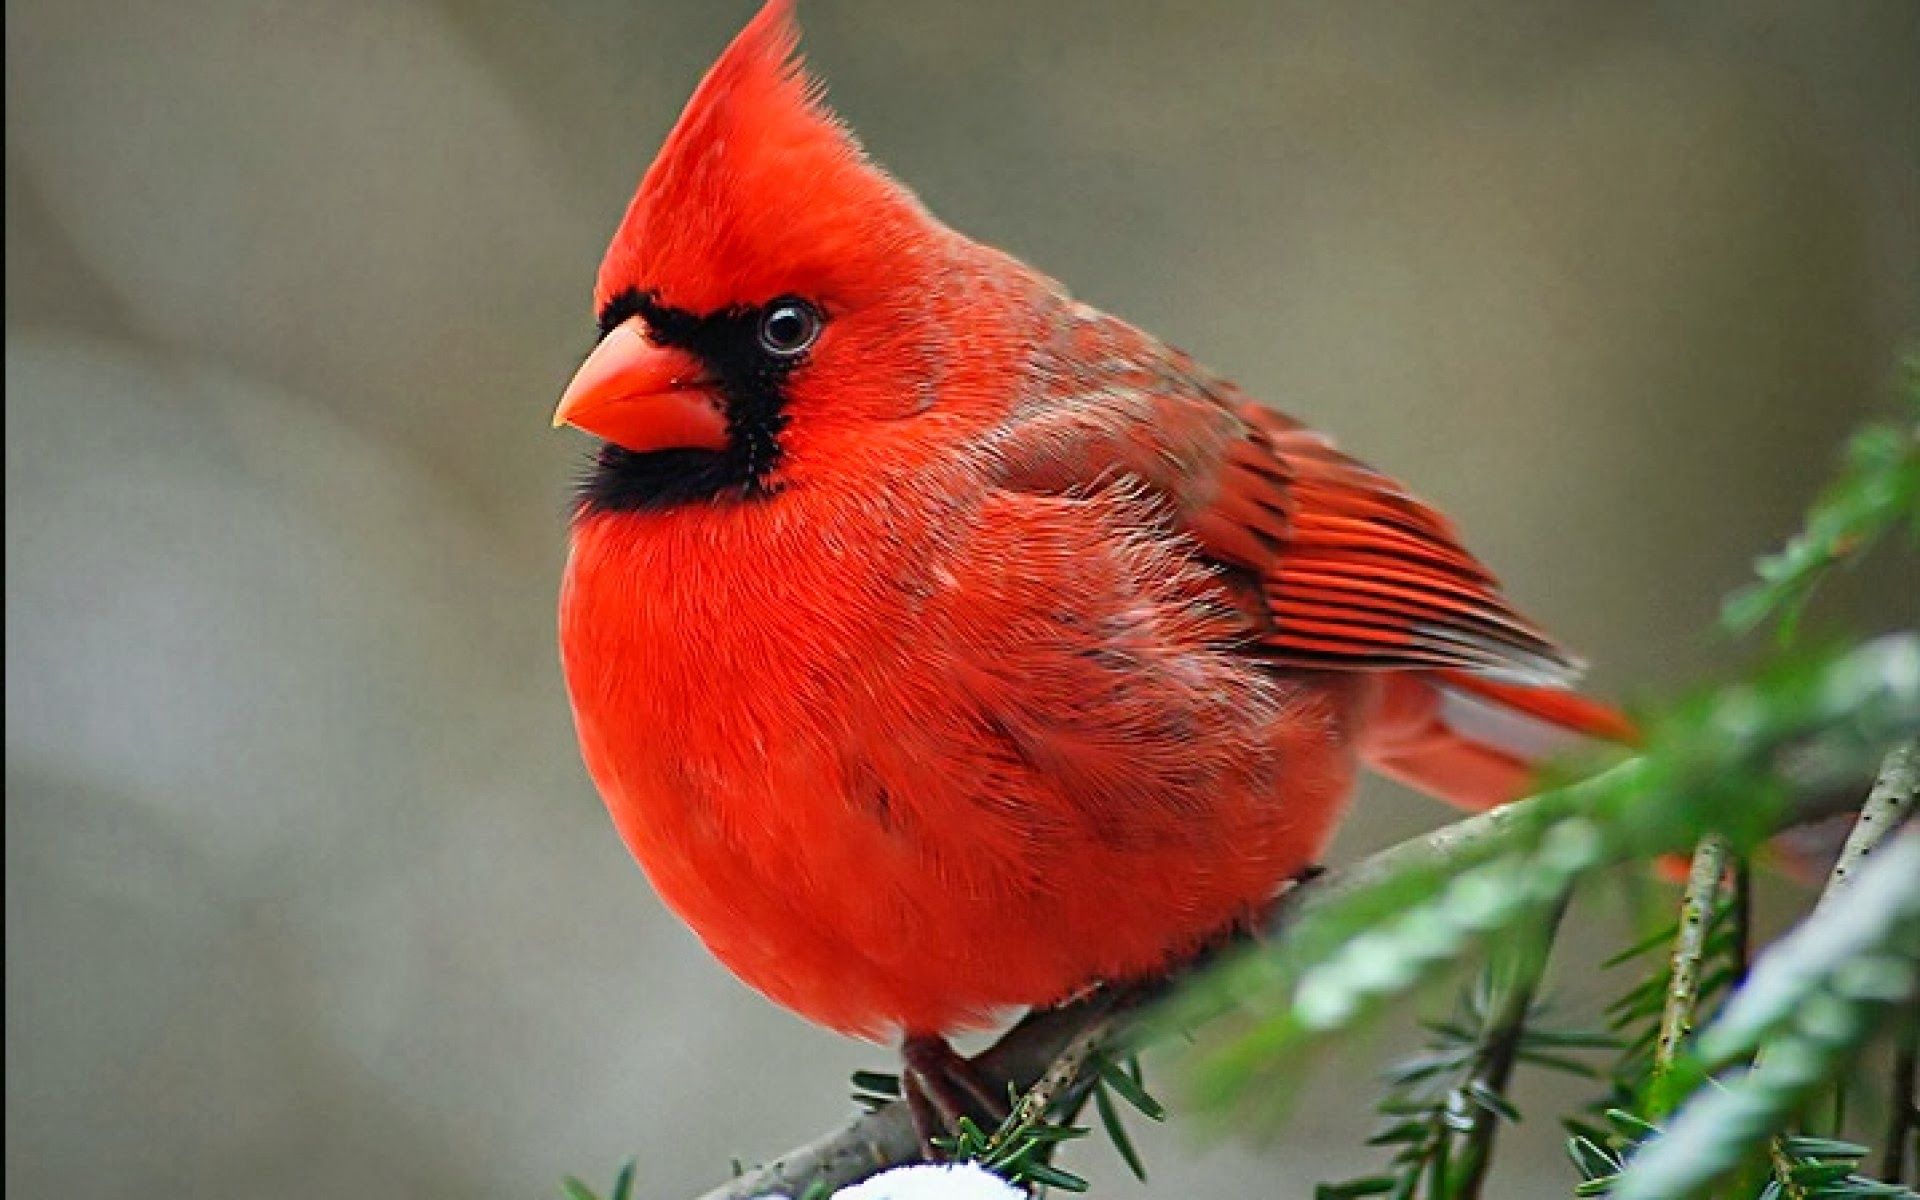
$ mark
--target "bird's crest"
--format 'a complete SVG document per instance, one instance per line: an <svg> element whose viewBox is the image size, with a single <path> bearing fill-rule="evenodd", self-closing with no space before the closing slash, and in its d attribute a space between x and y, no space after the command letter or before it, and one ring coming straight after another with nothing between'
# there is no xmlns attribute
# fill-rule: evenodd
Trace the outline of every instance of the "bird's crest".
<svg viewBox="0 0 1920 1200"><path fill-rule="evenodd" d="M595 302L602 306L629 288L652 292L665 304L702 312L733 305L758 303L784 292L818 293L879 285L892 274L889 263L928 219L908 191L867 160L857 140L825 104L822 85L804 69L790 0L769 0L708 70L646 173L600 267Z"/></svg>

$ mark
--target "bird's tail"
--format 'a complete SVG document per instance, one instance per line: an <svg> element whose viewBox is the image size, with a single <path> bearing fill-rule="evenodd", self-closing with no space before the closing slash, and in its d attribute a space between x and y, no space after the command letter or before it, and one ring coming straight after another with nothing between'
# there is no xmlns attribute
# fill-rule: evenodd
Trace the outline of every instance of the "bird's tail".
<svg viewBox="0 0 1920 1200"><path fill-rule="evenodd" d="M1470 811L1489 808L1526 794L1538 763L1594 741L1632 744L1637 730L1622 714L1569 690L1497 682L1456 671L1388 674L1360 751L1372 770Z"/></svg>

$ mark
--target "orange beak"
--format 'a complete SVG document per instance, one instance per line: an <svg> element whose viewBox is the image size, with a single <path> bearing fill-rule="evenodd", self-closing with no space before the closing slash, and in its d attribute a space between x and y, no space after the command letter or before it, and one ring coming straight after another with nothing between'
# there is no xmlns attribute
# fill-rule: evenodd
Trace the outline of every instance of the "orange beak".
<svg viewBox="0 0 1920 1200"><path fill-rule="evenodd" d="M571 425L636 453L681 448L723 450L730 446L726 420L714 383L695 356L679 349L654 345L647 340L639 317L633 317L612 330L588 356L566 389L553 416L553 426Z"/></svg>

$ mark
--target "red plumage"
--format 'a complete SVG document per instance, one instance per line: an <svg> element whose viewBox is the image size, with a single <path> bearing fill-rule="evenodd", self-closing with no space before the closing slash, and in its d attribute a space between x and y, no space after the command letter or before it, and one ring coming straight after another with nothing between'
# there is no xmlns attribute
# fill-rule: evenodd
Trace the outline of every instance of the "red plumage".
<svg viewBox="0 0 1920 1200"><path fill-rule="evenodd" d="M1027 266L947 229L865 158L796 63L788 4L774 0L711 68L644 180L601 267L596 296L614 336L589 361L558 416L624 444L602 454L607 483L577 514L561 602L561 649L586 762L621 832L663 897L743 980L811 1019L860 1035L948 1033L1109 980L1148 975L1261 905L1325 847L1362 761L1458 803L1494 804L1515 794L1556 730L1619 738L1630 732L1614 714L1563 690L1576 665L1508 604L1446 520L1389 480L1138 330L1083 305Z"/></svg>

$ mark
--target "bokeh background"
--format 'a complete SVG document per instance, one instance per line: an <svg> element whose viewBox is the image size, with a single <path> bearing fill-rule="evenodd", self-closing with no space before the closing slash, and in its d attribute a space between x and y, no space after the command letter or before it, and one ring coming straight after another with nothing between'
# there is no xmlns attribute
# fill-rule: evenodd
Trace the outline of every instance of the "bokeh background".
<svg viewBox="0 0 1920 1200"><path fill-rule="evenodd" d="M565 1170L603 1181L633 1154L646 1198L683 1196L838 1119L848 1070L889 1056L803 1025L734 983L662 909L624 855L577 762L551 643L566 489L584 443L546 428L555 394L591 341L587 290L603 241L684 98L752 2L397 0L10 0L6 9L6 1188L16 1196L547 1197ZM1747 652L1712 631L1717 599L1789 526L1920 323L1920 7L1907 0L1474 0L1442 4L808 0L809 54L870 149L954 224L1029 258L1094 301L1155 329L1443 503L1525 605L1593 658L1603 695L1658 694ZM1344 1061L1274 1146L1208 1145L1183 1126L1142 1136L1155 1179L1143 1193L1110 1160L1082 1159L1109 1195L1306 1197L1313 1180L1367 1165L1364 1062ZM1545 1117L1517 1131L1494 1192L1513 1199L1563 1194L1571 1180ZM1374 785L1338 846L1340 859L1447 819L1438 807ZM1884 569L1854 578L1825 611L1857 630L1913 621L1916 586ZM1596 983L1562 971L1565 1002L1591 1012Z"/></svg>

